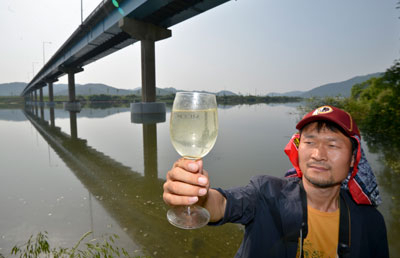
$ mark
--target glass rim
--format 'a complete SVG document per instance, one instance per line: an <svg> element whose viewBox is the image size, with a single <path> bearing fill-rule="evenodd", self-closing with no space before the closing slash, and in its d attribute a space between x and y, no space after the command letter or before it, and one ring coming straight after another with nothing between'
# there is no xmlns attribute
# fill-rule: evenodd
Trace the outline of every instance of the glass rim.
<svg viewBox="0 0 400 258"><path fill-rule="evenodd" d="M180 92L176 92L176 95L199 95L212 96L216 96L216 94L211 93L207 93L192 91L184 91Z"/></svg>

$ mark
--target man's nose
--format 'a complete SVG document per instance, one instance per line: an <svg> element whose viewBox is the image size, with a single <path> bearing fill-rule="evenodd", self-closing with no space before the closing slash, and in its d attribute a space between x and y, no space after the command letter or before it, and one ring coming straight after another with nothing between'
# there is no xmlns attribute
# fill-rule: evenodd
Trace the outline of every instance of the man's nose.
<svg viewBox="0 0 400 258"><path fill-rule="evenodd" d="M327 158L327 153L324 147L320 145L317 145L313 150L311 156L313 159L318 160L326 160Z"/></svg>

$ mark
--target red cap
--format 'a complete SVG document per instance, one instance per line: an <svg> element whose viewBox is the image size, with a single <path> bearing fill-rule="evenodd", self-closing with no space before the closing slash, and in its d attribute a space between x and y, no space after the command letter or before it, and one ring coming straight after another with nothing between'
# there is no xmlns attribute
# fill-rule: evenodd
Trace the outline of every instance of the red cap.
<svg viewBox="0 0 400 258"><path fill-rule="evenodd" d="M296 129L300 130L302 128L307 124L311 122L318 121L328 121L332 122L336 124L343 129L346 134L350 137L356 135L361 138L359 130L357 126L353 120L350 114L338 108L331 106L326 105L318 108L312 111L305 115L301 121L296 125Z"/></svg>

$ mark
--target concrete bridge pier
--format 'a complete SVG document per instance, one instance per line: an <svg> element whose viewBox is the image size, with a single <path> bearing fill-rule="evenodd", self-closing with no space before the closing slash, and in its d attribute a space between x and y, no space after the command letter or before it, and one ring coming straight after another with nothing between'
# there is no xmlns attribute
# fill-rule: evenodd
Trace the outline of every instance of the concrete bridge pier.
<svg viewBox="0 0 400 258"><path fill-rule="evenodd" d="M39 90L39 103L40 113L40 117L43 121L44 119L44 108L43 93L43 87L40 87Z"/></svg>
<svg viewBox="0 0 400 258"><path fill-rule="evenodd" d="M50 110L49 114L50 112L50 123L51 127L53 127L54 129L55 125L55 117L54 106L50 106L49 108Z"/></svg>
<svg viewBox="0 0 400 258"><path fill-rule="evenodd" d="M34 98L35 106L37 103L37 92L38 91L34 90Z"/></svg>
<svg viewBox="0 0 400 258"><path fill-rule="evenodd" d="M46 81L46 82L48 86L48 92L49 100L47 104L50 107L54 107L55 103L54 102L53 85L54 82L58 81L58 79L53 79L55 80L50 80Z"/></svg>
<svg viewBox="0 0 400 258"><path fill-rule="evenodd" d="M39 92L39 106L42 106L40 107L44 106L43 95L43 87L40 87Z"/></svg>
<svg viewBox="0 0 400 258"><path fill-rule="evenodd" d="M141 41L141 56L142 90L142 102L136 103L131 103L131 114L134 120L138 122L141 120L154 120L154 122L165 122L165 103L156 103L156 95L155 62L155 41L165 39L171 37L171 30L157 26L153 24L144 22L130 18L125 17L119 21L119 27L133 38Z"/></svg>
<svg viewBox="0 0 400 258"><path fill-rule="evenodd" d="M158 169L157 146L157 124L143 124L143 137L144 171L144 175L145 179L151 182L156 182L158 179Z"/></svg>
<svg viewBox="0 0 400 258"><path fill-rule="evenodd" d="M25 103L28 105L32 105L33 101L33 94L31 91L28 95L24 96L25 99Z"/></svg>
<svg viewBox="0 0 400 258"><path fill-rule="evenodd" d="M70 115L70 131L71 139L76 139L78 138L77 127L77 118L76 114L79 112L73 111L69 111Z"/></svg>
<svg viewBox="0 0 400 258"><path fill-rule="evenodd" d="M81 108L79 101L76 101L75 90L75 79L74 77L75 73L82 72L84 69L80 67L60 67L60 70L68 74L68 84L69 100L68 102L64 102L64 109L68 111L79 112L80 112Z"/></svg>
<svg viewBox="0 0 400 258"><path fill-rule="evenodd" d="M50 122L50 126L54 128L55 126L55 116L54 107L55 107L53 89L53 83L59 80L57 79L52 79L54 80L50 80L46 81L46 82L48 86L48 90L49 100L47 104L48 108L49 106Z"/></svg>
<svg viewBox="0 0 400 258"><path fill-rule="evenodd" d="M27 100L26 104L28 104L28 111L29 109L32 114L34 111L34 94L32 90L27 97L28 102Z"/></svg>
<svg viewBox="0 0 400 258"><path fill-rule="evenodd" d="M43 120L45 120L44 113L44 106L42 105L40 105L39 109L40 107L40 116L41 120L45 121Z"/></svg>
<svg viewBox="0 0 400 258"><path fill-rule="evenodd" d="M34 93L34 101L35 113L37 117L38 115L38 103L37 94L37 90L35 90Z"/></svg>
<svg viewBox="0 0 400 258"><path fill-rule="evenodd" d="M34 114L38 117L39 116L39 112L38 107L36 104L34 107Z"/></svg>

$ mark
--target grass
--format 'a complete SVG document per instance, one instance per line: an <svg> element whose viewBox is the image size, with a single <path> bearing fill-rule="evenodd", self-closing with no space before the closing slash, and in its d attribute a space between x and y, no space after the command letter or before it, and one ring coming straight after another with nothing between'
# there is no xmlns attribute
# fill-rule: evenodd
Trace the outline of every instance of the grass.
<svg viewBox="0 0 400 258"><path fill-rule="evenodd" d="M99 258L103 257L107 258L118 257L136 258L149 257L147 256L137 256L131 255L123 248L117 247L116 241L119 237L115 234L112 235L105 238L101 241L93 240L85 243L81 243L93 232L86 232L73 247L69 248L57 247L59 248L51 248L48 239L48 234L45 230L45 233L39 232L34 238L32 234L27 242L21 245L15 245L12 249L11 254L21 258L53 257L56 258ZM4 258L3 257L0 253L0 258Z"/></svg>

